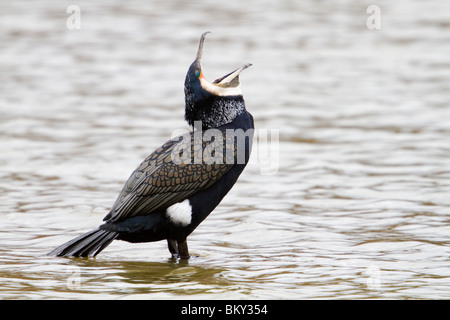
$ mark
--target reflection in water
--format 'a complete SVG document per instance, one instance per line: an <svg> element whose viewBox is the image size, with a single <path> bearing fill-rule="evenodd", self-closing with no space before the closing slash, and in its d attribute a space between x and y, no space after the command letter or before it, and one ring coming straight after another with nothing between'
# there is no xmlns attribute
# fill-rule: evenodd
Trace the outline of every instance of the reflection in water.
<svg viewBox="0 0 450 320"><path fill-rule="evenodd" d="M450 11L446 0L381 3L382 29L369 30L366 25L368 3L343 0L335 3L252 1L243 11L241 2L229 1L218 8L214 3L158 2L150 5L137 1L77 1L81 9L81 30L66 28L66 7L73 3L44 1L32 6L28 1L15 1L0 5L0 195L0 298L206 298L238 299L361 298L448 298L450 294L449 254L450 132L449 86L450 74L448 19ZM255 117L256 130L279 132L278 161L272 172L263 165L269 154L255 155L238 183L223 202L190 237L190 249L195 257L186 265L170 259L164 242L134 245L116 241L95 259L65 259L44 256L50 249L100 224L127 178L140 161L172 135L173 130L188 128L183 119L183 80L195 52L199 34L207 30L213 31L204 53L205 76L211 80L250 61L254 67L240 79L248 109Z"/></svg>
<svg viewBox="0 0 450 320"><path fill-rule="evenodd" d="M215 269L196 266L191 266L186 262L169 261L162 263L156 262L122 261L97 261L89 259L73 259L75 263L71 263L68 269L71 273L69 276L76 279L69 279L69 284L74 284L73 289L81 293L86 292L83 288L85 283L96 282L102 285L98 289L107 294L119 295L141 295L141 294L158 296L162 294L166 297L181 295L196 294L205 295L210 292L214 294L218 287L222 287L228 285L228 281L222 280L217 276L224 270L219 268ZM76 276L79 276L81 281L77 282ZM87 292L92 289L89 284Z"/></svg>

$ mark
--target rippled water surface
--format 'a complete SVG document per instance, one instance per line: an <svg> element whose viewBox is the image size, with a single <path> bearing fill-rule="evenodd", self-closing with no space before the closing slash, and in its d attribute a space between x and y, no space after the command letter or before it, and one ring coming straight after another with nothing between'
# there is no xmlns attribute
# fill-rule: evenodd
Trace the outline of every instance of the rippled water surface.
<svg viewBox="0 0 450 320"><path fill-rule="evenodd" d="M447 0L421 1L310 1L229 1L223 2L149 1L75 1L81 10L81 29L68 30L66 9L74 1L1 1L0 8L0 298L126 298L282 299L329 298L450 299L450 54L450 6ZM240 76L248 110L254 115L259 139L248 167L223 203L188 237L192 258L187 264L170 260L165 242L132 245L117 240L95 259L73 259L46 257L46 253L58 245L99 225L127 178L144 157L169 138L175 129L185 129L183 79L196 51L200 34L207 30L213 31L205 43L204 64L206 78L213 80L250 61L253 65ZM366 8L373 3L381 9L381 29L368 29Z"/></svg>

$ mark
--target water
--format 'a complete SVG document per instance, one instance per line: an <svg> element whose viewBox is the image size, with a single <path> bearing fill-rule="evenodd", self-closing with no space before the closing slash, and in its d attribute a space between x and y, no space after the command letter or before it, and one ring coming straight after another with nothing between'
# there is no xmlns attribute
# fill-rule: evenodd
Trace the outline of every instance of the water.
<svg viewBox="0 0 450 320"><path fill-rule="evenodd" d="M81 10L81 30L66 28L67 8L73 2L29 1L1 2L0 10L0 299L96 298L301 299L446 299L450 298L449 226L450 188L450 7L446 0L386 2L322 1L229 1L225 3L172 1L95 1L76 1ZM272 154L264 155L264 147L254 151L252 161L224 202L188 238L193 257L187 264L171 260L164 242L135 245L116 241L95 259L71 259L48 257L44 254L58 245L99 225L127 178L141 160L172 135L173 130L187 128L183 120L183 87L185 72L195 56L199 35L206 30L213 31L205 43L204 65L206 78L212 80L250 61L253 65L240 76L245 98L261 137L267 135L269 144L279 139ZM373 3L381 8L381 29L367 29L367 9Z"/></svg>

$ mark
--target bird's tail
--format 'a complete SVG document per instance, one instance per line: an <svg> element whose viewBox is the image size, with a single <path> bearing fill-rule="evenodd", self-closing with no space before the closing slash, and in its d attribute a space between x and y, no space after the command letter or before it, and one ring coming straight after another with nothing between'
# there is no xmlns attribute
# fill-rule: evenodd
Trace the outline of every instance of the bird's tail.
<svg viewBox="0 0 450 320"><path fill-rule="evenodd" d="M118 236L117 232L100 229L95 229L75 238L51 251L49 255L55 256L68 257L83 257L94 256L94 257L98 254L104 249Z"/></svg>

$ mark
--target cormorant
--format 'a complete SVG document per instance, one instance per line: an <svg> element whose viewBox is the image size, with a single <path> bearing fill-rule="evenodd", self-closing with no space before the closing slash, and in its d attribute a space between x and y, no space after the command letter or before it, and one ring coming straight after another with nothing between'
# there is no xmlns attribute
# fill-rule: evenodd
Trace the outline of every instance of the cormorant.
<svg viewBox="0 0 450 320"><path fill-rule="evenodd" d="M205 37L208 31L201 36L195 61L190 66L185 79L185 120L193 127L193 131L169 140L146 158L130 176L110 211L104 218L104 224L54 249L49 255L82 257L95 256L99 253L115 239L131 242L149 242L167 239L169 250L174 258L189 259L187 237L215 208L234 185L249 160L253 135L254 124L252 116L246 109L239 81L239 74L252 64L246 64L232 72L209 83L204 76L201 62Z"/></svg>

